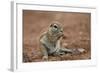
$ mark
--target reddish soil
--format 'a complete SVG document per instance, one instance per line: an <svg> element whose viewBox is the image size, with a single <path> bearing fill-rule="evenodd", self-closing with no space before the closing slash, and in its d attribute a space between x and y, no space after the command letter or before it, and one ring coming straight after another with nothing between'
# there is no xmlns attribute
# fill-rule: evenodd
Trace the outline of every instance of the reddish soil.
<svg viewBox="0 0 100 73"><path fill-rule="evenodd" d="M77 55L71 54L66 54L59 57L60 56L49 56L49 60L51 61L55 61L70 60L82 60L91 59L91 37L90 35L91 25L90 21L91 23L91 14L87 13L77 13L73 12L75 13L69 12L58 12L42 11L27 10L23 10L23 62L37 62L42 61L42 54L39 47L39 38L42 33L48 29L48 27L52 22L56 21L60 22L63 26L64 30L64 35L65 35L63 42L63 46L65 46L67 48L84 48L86 52L78 54Z"/></svg>

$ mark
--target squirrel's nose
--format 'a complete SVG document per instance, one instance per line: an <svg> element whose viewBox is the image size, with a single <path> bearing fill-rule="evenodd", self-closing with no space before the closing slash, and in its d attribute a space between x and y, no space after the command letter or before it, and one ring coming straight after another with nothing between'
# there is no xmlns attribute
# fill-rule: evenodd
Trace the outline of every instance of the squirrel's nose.
<svg viewBox="0 0 100 73"><path fill-rule="evenodd" d="M60 32L63 32L63 29L61 29Z"/></svg>

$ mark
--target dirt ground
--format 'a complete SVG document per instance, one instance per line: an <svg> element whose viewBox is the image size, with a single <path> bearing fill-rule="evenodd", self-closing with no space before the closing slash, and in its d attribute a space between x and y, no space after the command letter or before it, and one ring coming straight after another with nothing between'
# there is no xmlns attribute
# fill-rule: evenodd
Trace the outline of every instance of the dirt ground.
<svg viewBox="0 0 100 73"><path fill-rule="evenodd" d="M90 17L91 19L91 14L89 13L83 13L67 12L57 12L51 11L53 12L47 11L41 11L27 10L23 10L23 53L22 51L23 57L23 62L38 62L42 61L42 54L39 47L39 38L42 33L48 29L49 24L55 21L59 22L63 25L64 31L65 38L64 36L63 41L63 43L66 48L84 48L85 50L85 52L75 55L73 54L66 54L59 57L60 56L49 56L49 61L58 61L67 60L65 61L70 60L82 60L91 59L91 35L90 37L91 30L90 32L91 28L90 29L91 25L91 21Z"/></svg>

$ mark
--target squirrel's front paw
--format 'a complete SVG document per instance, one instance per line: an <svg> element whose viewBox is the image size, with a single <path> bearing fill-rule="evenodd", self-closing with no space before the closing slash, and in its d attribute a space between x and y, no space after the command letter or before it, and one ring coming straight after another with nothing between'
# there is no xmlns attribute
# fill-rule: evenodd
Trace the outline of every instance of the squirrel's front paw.
<svg viewBox="0 0 100 73"><path fill-rule="evenodd" d="M42 59L44 61L48 61L48 56L43 56Z"/></svg>

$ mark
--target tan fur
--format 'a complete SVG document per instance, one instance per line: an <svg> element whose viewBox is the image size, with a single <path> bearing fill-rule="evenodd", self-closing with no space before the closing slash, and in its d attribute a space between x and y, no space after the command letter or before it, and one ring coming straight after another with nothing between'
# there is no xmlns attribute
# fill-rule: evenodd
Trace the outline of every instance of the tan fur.
<svg viewBox="0 0 100 73"><path fill-rule="evenodd" d="M40 40L40 48L43 55L43 59L42 57L43 60L48 60L48 55L58 55L65 54L65 52L68 52L72 53L73 51L69 49L64 48L61 46L61 42L63 34L63 29L60 23L56 22L55 22L51 24L50 25L47 31L43 33L40 37L39 42Z"/></svg>

